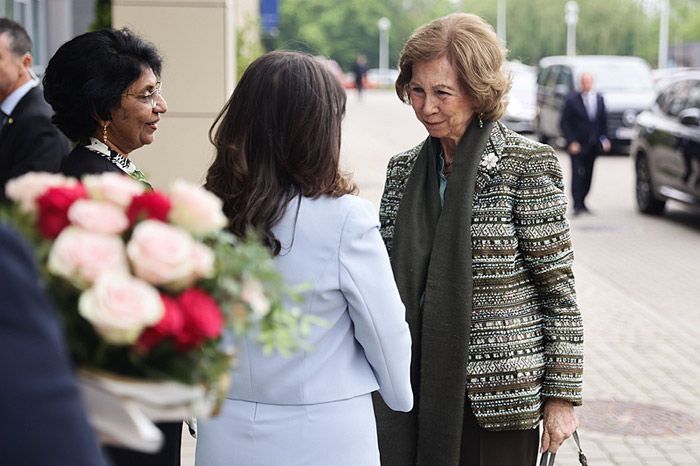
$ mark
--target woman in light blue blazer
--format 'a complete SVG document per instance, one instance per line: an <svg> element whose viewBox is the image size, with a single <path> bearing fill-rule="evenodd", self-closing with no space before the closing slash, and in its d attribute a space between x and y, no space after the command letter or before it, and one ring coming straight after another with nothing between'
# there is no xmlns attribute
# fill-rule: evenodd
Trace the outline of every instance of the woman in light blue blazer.
<svg viewBox="0 0 700 466"><path fill-rule="evenodd" d="M377 389L389 408L406 412L412 408L413 398L409 378L411 341L401 301L393 278L388 257L379 233L377 216L370 203L353 195L357 188L338 171L341 125L345 109L345 93L333 75L312 57L297 52L271 52L252 62L212 128L211 138L218 152L207 174L206 187L223 199L231 231L241 237L252 227L258 230L275 255L278 270L290 285L307 284L301 311L321 318L326 324L314 328L308 341L314 349L300 351L291 357L265 356L253 338L242 342L230 392L219 417L200 423L196 454L197 466L380 465L371 393Z"/></svg>

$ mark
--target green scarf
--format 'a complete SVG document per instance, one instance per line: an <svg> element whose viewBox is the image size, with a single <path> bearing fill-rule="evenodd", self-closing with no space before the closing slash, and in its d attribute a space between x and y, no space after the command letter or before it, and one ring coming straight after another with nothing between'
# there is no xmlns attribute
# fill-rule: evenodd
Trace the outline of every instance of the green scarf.
<svg viewBox="0 0 700 466"><path fill-rule="evenodd" d="M466 371L473 291L471 229L474 189L481 156L487 144L493 123L487 121L481 128L473 121L459 143L445 194L444 209L440 207L436 159L439 152L439 141L430 137L425 141L408 178L396 218L391 258L392 266L399 291L406 308L406 316L413 340L411 375L415 401L413 410L408 413L393 412L376 396L375 403L382 466L447 466L459 464L466 389Z"/></svg>

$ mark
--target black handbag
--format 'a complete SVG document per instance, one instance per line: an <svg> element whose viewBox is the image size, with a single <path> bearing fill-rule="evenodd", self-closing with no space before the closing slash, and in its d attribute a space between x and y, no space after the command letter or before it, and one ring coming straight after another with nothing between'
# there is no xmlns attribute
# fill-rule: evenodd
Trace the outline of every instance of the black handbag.
<svg viewBox="0 0 700 466"><path fill-rule="evenodd" d="M579 437L576 430L573 434L573 438L576 444L578 451L578 459L581 465L582 466L588 466L587 458L586 457L582 450ZM541 457L540 466L554 466L554 464L556 453L544 452Z"/></svg>

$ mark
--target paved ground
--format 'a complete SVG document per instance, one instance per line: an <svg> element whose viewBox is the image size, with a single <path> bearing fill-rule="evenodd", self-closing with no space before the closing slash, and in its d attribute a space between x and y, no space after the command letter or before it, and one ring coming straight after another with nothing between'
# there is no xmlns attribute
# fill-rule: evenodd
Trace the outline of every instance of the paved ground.
<svg viewBox="0 0 700 466"><path fill-rule="evenodd" d="M585 406L579 410L583 446L591 466L616 465L675 466L700 464L700 210L670 204L668 213L660 219L635 213L632 172L629 158L616 156L599 158L589 205L596 215L572 219L575 252L578 299L583 313L586 333L584 391ZM369 92L362 101L350 94L343 138L344 165L352 172L361 189L360 195L378 204L384 180L384 172L389 156L414 145L425 137L425 131L415 120L410 107L401 104L392 92ZM572 441L563 446L557 458L557 466L578 465ZM186 438L183 450L183 465L193 465L194 442ZM568 160L562 155L562 165L568 170Z"/></svg>

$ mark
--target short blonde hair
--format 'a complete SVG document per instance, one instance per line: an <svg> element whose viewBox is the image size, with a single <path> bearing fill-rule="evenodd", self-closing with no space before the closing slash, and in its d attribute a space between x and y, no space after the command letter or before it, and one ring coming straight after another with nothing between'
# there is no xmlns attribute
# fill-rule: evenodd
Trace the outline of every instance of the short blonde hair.
<svg viewBox="0 0 700 466"><path fill-rule="evenodd" d="M507 103L506 96L511 86L511 77L502 69L507 52L491 26L479 16L463 13L455 13L435 20L417 29L404 45L399 60L400 73L395 85L397 94L402 101L410 103L409 85L412 78L412 71L414 63L427 61L445 56L456 70L462 89L470 98L475 111L485 120L494 121L503 116Z"/></svg>

